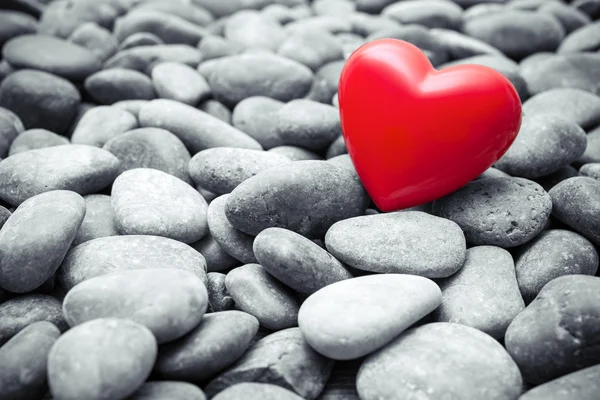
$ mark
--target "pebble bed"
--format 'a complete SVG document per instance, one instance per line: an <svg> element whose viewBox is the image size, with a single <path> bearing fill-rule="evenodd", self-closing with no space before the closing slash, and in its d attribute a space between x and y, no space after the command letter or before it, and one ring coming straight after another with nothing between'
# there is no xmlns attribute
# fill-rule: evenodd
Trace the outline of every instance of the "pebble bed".
<svg viewBox="0 0 600 400"><path fill-rule="evenodd" d="M600 238L600 0L3 0L0 9L0 400L295 400L600 400L600 278L598 273ZM346 58L362 44L381 38L399 38L421 47L436 68L472 63L497 69L513 83L523 103L523 125L513 146L492 168L452 194L408 210L381 214L365 192L345 148L337 106L338 80Z"/></svg>

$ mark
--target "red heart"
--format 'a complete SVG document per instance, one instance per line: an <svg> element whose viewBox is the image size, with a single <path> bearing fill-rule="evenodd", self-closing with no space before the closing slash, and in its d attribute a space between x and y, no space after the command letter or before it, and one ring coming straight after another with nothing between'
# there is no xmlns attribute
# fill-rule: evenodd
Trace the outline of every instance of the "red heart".
<svg viewBox="0 0 600 400"><path fill-rule="evenodd" d="M339 101L342 128L348 151L360 178L375 204L383 211L399 210L428 202L450 193L471 181L496 162L508 149L517 135L521 121L521 104L517 92L508 79L493 69L477 65L463 65L450 67L440 71L435 70L423 52L411 44L396 39L383 39L368 43L354 52L346 62L340 78Z"/></svg>

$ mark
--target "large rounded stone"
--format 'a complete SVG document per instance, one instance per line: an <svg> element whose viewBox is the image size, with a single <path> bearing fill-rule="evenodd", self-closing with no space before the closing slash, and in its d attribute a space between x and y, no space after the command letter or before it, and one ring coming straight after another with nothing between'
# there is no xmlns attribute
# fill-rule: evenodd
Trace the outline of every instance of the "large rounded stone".
<svg viewBox="0 0 600 400"><path fill-rule="evenodd" d="M501 400L515 400L521 392L522 380L518 367L499 343L486 334L467 326L451 323L432 323L408 330L382 349L366 358L358 373L356 384L360 400L391 399L408 398L418 396L424 399L436 399L444 396L463 399L478 400L496 399ZM390 379L390 377L400 377L400 379Z"/></svg>
<svg viewBox="0 0 600 400"><path fill-rule="evenodd" d="M434 278L440 278L450 276L460 269L465 259L466 249L465 237L456 223L418 211L401 212L355 217L338 222L329 229L325 237L325 243L329 252L341 261L355 268L366 271L382 273L401 273Z"/></svg>
<svg viewBox="0 0 600 400"><path fill-rule="evenodd" d="M492 178L473 181L462 188L449 195L437 200L433 204L433 211L435 215L452 220L458 224L464 232L467 242L477 245L493 245L501 247L514 247L525 243L537 235L543 228L552 210L552 202L549 196L538 183L521 178Z"/></svg>
<svg viewBox="0 0 600 400"><path fill-rule="evenodd" d="M74 192L66 191L51 191L33 197L22 203L8 219L0 232L0 287L16 293L23 293L31 291L39 287L53 275L60 265L68 250L83 220L85 213L85 203L82 197Z"/></svg>
<svg viewBox="0 0 600 400"><path fill-rule="evenodd" d="M149 77L142 73L131 69L119 68L107 68L88 77L84 83L84 87L88 94L96 101L101 104L111 105L119 101L132 100L150 100L156 97L153 85Z"/></svg>
<svg viewBox="0 0 600 400"><path fill-rule="evenodd" d="M523 113L529 117L540 114L548 116L558 117L568 119L576 123L582 128L588 130L600 124L600 97L588 92L579 89L565 88L553 89L538 94L527 100L523 105Z"/></svg>
<svg viewBox="0 0 600 400"><path fill-rule="evenodd" d="M246 233L254 235L269 227L279 227L291 230L311 238L322 237L330 226L338 221L363 214L367 205L368 197L359 181L353 173L323 161L304 161L285 164L277 168L266 170L243 182L228 197L226 207L226 216L234 227Z"/></svg>

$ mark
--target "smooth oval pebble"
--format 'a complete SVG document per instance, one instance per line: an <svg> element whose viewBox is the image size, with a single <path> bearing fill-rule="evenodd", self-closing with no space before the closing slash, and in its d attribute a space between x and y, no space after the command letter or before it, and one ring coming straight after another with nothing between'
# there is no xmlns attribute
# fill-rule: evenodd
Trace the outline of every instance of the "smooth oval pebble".
<svg viewBox="0 0 600 400"><path fill-rule="evenodd" d="M577 233L560 229L551 229L543 232L520 249L516 258L516 273L520 290L527 303L531 302L548 282L560 276L576 274L589 275L595 275L598 270L599 256L594 246L586 239Z"/></svg>
<svg viewBox="0 0 600 400"><path fill-rule="evenodd" d="M291 162L287 157L258 150L221 147L204 150L196 154L189 163L189 174L196 184L218 195L228 193L235 189L239 184L262 171Z"/></svg>
<svg viewBox="0 0 600 400"><path fill-rule="evenodd" d="M553 187L549 192L552 199L553 205L552 215L556 218L584 236L596 245L600 245L600 202L598 201L600 194L600 182L588 177L574 177L565 180Z"/></svg>
<svg viewBox="0 0 600 400"><path fill-rule="evenodd" d="M68 41L85 48L90 51L102 62L117 52L119 43L109 30L103 28L91 22L81 24L69 37Z"/></svg>
<svg viewBox="0 0 600 400"><path fill-rule="evenodd" d="M322 161L301 161L282 165L277 168L266 170L243 182L228 196L225 213L228 219L234 227L246 233L254 235L269 227L280 227L294 231L310 238L322 237L330 226L338 221L363 214L367 206L368 197L359 181L353 173Z"/></svg>
<svg viewBox="0 0 600 400"><path fill-rule="evenodd" d="M148 381L141 386L128 400L176 400L180 399L193 400L207 400L201 389L194 385L185 382L169 381Z"/></svg>
<svg viewBox="0 0 600 400"><path fill-rule="evenodd" d="M186 146L192 155L209 148L218 147L232 147L262 150L261 144L243 132L233 127L227 123L213 116L188 105L173 100L159 99L148 103L141 108L139 118L141 127L152 127L165 129L176 135Z"/></svg>
<svg viewBox="0 0 600 400"><path fill-rule="evenodd" d="M121 234L130 235L150 235L167 237L187 243L192 243L200 239L208 232L207 213L208 205L200 193L185 182L167 173L155 169L145 168L136 168L125 172L118 176L112 186L111 199L117 228Z"/></svg>
<svg viewBox="0 0 600 400"><path fill-rule="evenodd" d="M122 40L118 47L118 51L122 51L136 47L143 46L163 45L165 43L159 37L151 33L147 32L138 32L130 35L126 38ZM155 2L158 4L164 4L161 2Z"/></svg>
<svg viewBox="0 0 600 400"><path fill-rule="evenodd" d="M277 50L278 54L307 66L312 70L315 71L327 63L343 59L344 55L342 46L335 36L323 30L317 30L313 31L301 31L288 36Z"/></svg>
<svg viewBox="0 0 600 400"><path fill-rule="evenodd" d="M71 329L60 337L53 346L48 359L48 381L53 398L64 400L98 400L123 399L135 392L149 376L157 354L157 343L151 332L144 326L127 319L103 318L89 321Z"/></svg>
<svg viewBox="0 0 600 400"><path fill-rule="evenodd" d="M569 400L573 399L584 400L593 400L597 398L597 395L600 391L600 383L597 378L600 374L600 365L596 365L566 375L538 386L528 391L519 398L519 400L544 400L548 399L557 400Z"/></svg>
<svg viewBox="0 0 600 400"><path fill-rule="evenodd" d="M512 175L531 179L548 175L568 165L579 158L585 151L587 144L587 138L584 130L574 122L561 116L542 114L535 114L524 118L517 137L506 153L495 163L494 167Z"/></svg>
<svg viewBox="0 0 600 400"><path fill-rule="evenodd" d="M119 68L107 68L90 76L84 81L84 87L87 93L96 101L101 104L111 105L119 101L132 100L150 100L156 97L153 85L151 79L143 73L131 69Z"/></svg>
<svg viewBox="0 0 600 400"><path fill-rule="evenodd" d="M324 387L333 367L333 361L322 356L313 350L305 341L299 328L290 328L267 335L251 347L236 363L212 380L205 388L205 392L209 398L235 384L247 382L274 384L294 392L303 398L310 400L316 399Z"/></svg>
<svg viewBox="0 0 600 400"><path fill-rule="evenodd" d="M71 249L68 253L58 271L58 279L62 287L67 291L82 281L112 272L134 269L147 268L169 268L182 269L192 272L206 282L206 264L202 255L186 244L168 238L156 236L133 236L115 236L100 238L88 241Z"/></svg>
<svg viewBox="0 0 600 400"><path fill-rule="evenodd" d="M534 384L540 384L587 367L600 363L600 349L597 345L597 339L600 334L600 326L597 322L600 317L600 278L595 276L575 275L568 275L554 279L544 286L534 301L513 320L506 333L505 344L507 350L518 365L525 380Z"/></svg>
<svg viewBox="0 0 600 400"><path fill-rule="evenodd" d="M338 259L354 268L366 271L384 273L400 273L423 276L430 278L440 278L450 276L460 269L465 259L466 249L465 238L457 223L417 211L402 212L363 216L346 219L335 224L326 232L325 243L328 251Z"/></svg>
<svg viewBox="0 0 600 400"><path fill-rule="evenodd" d="M254 237L238 230L234 228L226 216L226 202L230 195L226 194L216 198L209 204L207 215L208 223L211 235L226 253L243 263L253 263L257 262L253 251L253 245Z"/></svg>
<svg viewBox="0 0 600 400"><path fill-rule="evenodd" d="M62 305L60 301L54 297L43 294L25 294L5 301L0 304L0 346L1 346L24 328L38 321L47 321L58 327L62 331L68 330L68 326L62 314Z"/></svg>
<svg viewBox="0 0 600 400"><path fill-rule="evenodd" d="M0 46L3 46L6 42L14 37L37 32L37 19L25 12L14 10L9 10L3 9L0 13Z"/></svg>
<svg viewBox="0 0 600 400"><path fill-rule="evenodd" d="M22 35L7 42L2 49L3 57L13 66L18 69L33 69L45 71L75 81L81 81L101 68L101 63L94 53L83 47L76 44L53 37L44 35Z"/></svg>
<svg viewBox="0 0 600 400"><path fill-rule="evenodd" d="M462 188L449 195L433 202L433 213L441 217L450 219L458 224L464 232L467 242L476 245L491 245L508 248L524 244L541 232L551 212L553 203L548 195L541 186L534 182L521 178L493 178L473 181Z"/></svg>
<svg viewBox="0 0 600 400"><path fill-rule="evenodd" d="M32 150L14 155L0 162L0 199L14 205L18 205L33 196L53 190L70 190L82 195L100 191L112 183L117 173L118 165L118 159L108 152L91 146L81 145L62 145L47 148Z"/></svg>
<svg viewBox="0 0 600 400"><path fill-rule="evenodd" d="M204 256L207 264L207 272L215 272L226 271L239 264L239 261L228 254L219 244L214 238L210 232L201 239L201 240L190 245Z"/></svg>
<svg viewBox="0 0 600 400"><path fill-rule="evenodd" d="M393 3L383 9L381 15L397 21L403 24L417 24L422 25L428 28L437 28L458 29L461 23L462 12L462 8L452 2L438 0L407 0L399 2Z"/></svg>
<svg viewBox="0 0 600 400"><path fill-rule="evenodd" d="M341 263L325 250L310 240L294 232L280 228L269 228L262 231L254 240L253 251L260 265L270 274L287 286L301 293L310 294L330 284L346 279L352 278L352 276Z"/></svg>
<svg viewBox="0 0 600 400"><path fill-rule="evenodd" d="M121 134L106 142L103 148L117 157L120 163L120 172L138 168L153 168L168 173L188 183L192 183L188 171L188 164L191 157L185 146L178 137L166 130L158 128L139 128Z"/></svg>
<svg viewBox="0 0 600 400"><path fill-rule="evenodd" d="M130 319L143 325L152 331L159 344L178 339L196 327L207 309L208 295L203 281L191 272L185 270L165 268L155 269L147 268L143 269L120 271L95 277L79 283L68 292L63 303L63 312L68 323L72 327L94 319L103 318L121 318Z"/></svg>
<svg viewBox="0 0 600 400"><path fill-rule="evenodd" d="M39 287L55 273L66 254L83 220L85 213L85 203L82 197L74 192L66 191L51 191L33 197L22 203L6 221L0 233L0 287L15 293L23 293L31 291Z"/></svg>
<svg viewBox="0 0 600 400"><path fill-rule="evenodd" d="M193 106L194 106L211 95L211 88L203 77L194 69L186 64L173 62L162 62L154 66L151 73L153 85L159 98L171 99Z"/></svg>
<svg viewBox="0 0 600 400"><path fill-rule="evenodd" d="M207 287L209 299L209 303L208 307L211 312L215 312L233 310L235 306L234 301L228 293L225 284L226 275L224 273L214 272L209 272L207 275Z"/></svg>
<svg viewBox="0 0 600 400"><path fill-rule="evenodd" d="M224 37L234 43L244 48L263 48L276 51L285 38L286 34L282 26L275 20L266 17L258 11L250 10L240 10L227 18L224 24Z"/></svg>
<svg viewBox="0 0 600 400"><path fill-rule="evenodd" d="M248 348L252 339L256 334L259 324L256 318L242 311L233 310L205 314L201 321L189 334L178 340L161 347L158 356L154 371L162 379L180 380L199 384L207 381L240 358Z"/></svg>
<svg viewBox="0 0 600 400"><path fill-rule="evenodd" d="M59 329L52 323L45 321L31 323L0 348L0 398L14 400L29 400L43 397L47 390L47 358L52 346L61 333Z"/></svg>
<svg viewBox="0 0 600 400"><path fill-rule="evenodd" d="M92 108L84 114L77 124L71 138L71 142L75 144L81 144L102 147L105 143L123 133L131 130L137 127L138 123L136 117L127 111L116 107L108 106L99 106Z"/></svg>
<svg viewBox="0 0 600 400"><path fill-rule="evenodd" d="M488 335L473 328L458 324L446 323L433 323L417 327L406 331L389 344L366 358L358 373L356 384L361 400L390 399L400 399L418 396L424 399L435 399L443 396L459 399L482 400L492 399L505 400L515 400L521 392L522 379L518 367L501 345ZM389 379L391 375L402 379Z"/></svg>
<svg viewBox="0 0 600 400"><path fill-rule="evenodd" d="M65 137L44 129L31 129L21 133L13 140L8 153L9 156L31 150L62 145L69 144L69 140Z"/></svg>
<svg viewBox="0 0 600 400"><path fill-rule="evenodd" d="M231 271L226 275L225 283L228 293L232 298L238 308L256 317L262 326L268 329L276 331L297 326L297 320L300 304L291 291L274 278L259 264L246 264Z"/></svg>
<svg viewBox="0 0 600 400"><path fill-rule="evenodd" d="M246 382L248 383L240 383L229 387L216 395L213 399L216 400L236 400L243 398L246 400L299 400L303 399L293 392L276 385L261 383Z"/></svg>
<svg viewBox="0 0 600 400"><path fill-rule="evenodd" d="M232 119L232 125L251 136L261 144L263 148L267 150L283 144L282 140L275 128L276 124L275 115L285 104L277 100L262 96L253 96L240 101L233 110Z"/></svg>
<svg viewBox="0 0 600 400"><path fill-rule="evenodd" d="M582 166L579 171L579 175L589 177L594 179L599 180L600 174L600 163L590 163Z"/></svg>
<svg viewBox="0 0 600 400"><path fill-rule="evenodd" d="M442 292L442 298L441 305L434 312L434 318L436 322L448 322L457 323L472 327L482 331L499 340L503 338L507 328L517 314L525 308L525 304L521 295L517 281L513 259L510 253L502 248L490 246L478 246L467 249L467 256L463 267L455 274L438 282Z"/></svg>
<svg viewBox="0 0 600 400"><path fill-rule="evenodd" d="M25 129L21 120L15 113L5 108L0 107L0 157L5 157L10 154L9 150L18 137L21 136Z"/></svg>
<svg viewBox="0 0 600 400"><path fill-rule="evenodd" d="M411 275L391 274L365 276L334 283L318 291L307 298L302 305L298 317L298 323L304 337L312 348L329 358L337 360L346 360L365 356L385 345L403 331L438 307L441 301L441 292L437 284L426 278Z"/></svg>
<svg viewBox="0 0 600 400"><path fill-rule="evenodd" d="M232 117L232 113L227 106L216 100L210 98L203 101L199 104L197 106L198 109L223 121L229 124L232 124L231 117Z"/></svg>
<svg viewBox="0 0 600 400"><path fill-rule="evenodd" d="M204 62L199 66L199 71L207 80L212 89L215 98L231 108L241 101L252 96L264 96L285 102L302 97L308 93L313 80L313 73L309 68L297 62L284 57L263 52L250 52L244 54L224 57ZM277 86L271 83L278 82Z"/></svg>
<svg viewBox="0 0 600 400"><path fill-rule="evenodd" d="M81 101L81 96L77 89L72 83L65 79L49 73L41 71L25 69L14 72L0 82L0 106L12 111L17 115L22 122L25 129L40 128L47 129L53 132L62 133L66 131L77 112L78 107Z"/></svg>
<svg viewBox="0 0 600 400"><path fill-rule="evenodd" d="M87 241L102 237L113 236L119 235L114 220L114 212L111 203L111 198L107 195L98 194L84 196L86 207L86 212L82 223L73 241L72 246L76 246Z"/></svg>

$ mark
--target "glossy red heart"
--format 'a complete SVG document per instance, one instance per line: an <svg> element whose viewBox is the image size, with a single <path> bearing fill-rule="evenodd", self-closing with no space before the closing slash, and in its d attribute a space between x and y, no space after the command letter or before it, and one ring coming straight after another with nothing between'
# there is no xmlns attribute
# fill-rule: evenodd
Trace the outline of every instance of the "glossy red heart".
<svg viewBox="0 0 600 400"><path fill-rule="evenodd" d="M477 65L460 65L436 71L424 53L412 44L397 39L383 39L368 43L353 53L347 61L341 74L338 96L343 134L349 154L360 178L375 204L383 211L393 211L429 202L452 192L475 178L496 162L508 149L517 135L521 121L521 104L517 92L508 79L494 69Z"/></svg>

